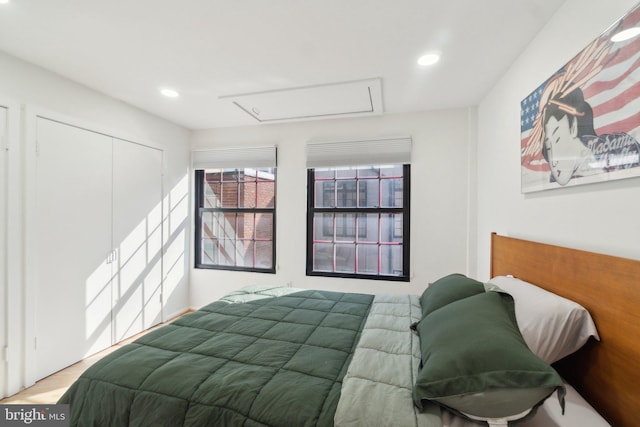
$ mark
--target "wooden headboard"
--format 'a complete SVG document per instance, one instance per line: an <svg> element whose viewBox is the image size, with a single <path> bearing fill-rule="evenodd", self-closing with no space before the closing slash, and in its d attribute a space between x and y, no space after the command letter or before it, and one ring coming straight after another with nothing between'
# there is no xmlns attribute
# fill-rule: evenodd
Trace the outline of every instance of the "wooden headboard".
<svg viewBox="0 0 640 427"><path fill-rule="evenodd" d="M590 340L582 349L553 365L564 378L578 390L583 397L615 427L633 426L638 425L640 413L640 261L616 257L502 236L492 233L491 276L511 275L577 302L589 310L596 324L601 341Z"/></svg>

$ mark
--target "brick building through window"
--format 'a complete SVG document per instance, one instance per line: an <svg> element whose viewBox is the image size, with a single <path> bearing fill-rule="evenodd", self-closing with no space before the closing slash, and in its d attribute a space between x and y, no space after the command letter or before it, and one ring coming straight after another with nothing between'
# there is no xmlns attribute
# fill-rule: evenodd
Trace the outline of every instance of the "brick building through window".
<svg viewBox="0 0 640 427"><path fill-rule="evenodd" d="M196 171L196 192L198 199L198 227L199 235L196 240L196 266L201 267L273 272L275 261L275 168L245 169L211 169Z"/></svg>

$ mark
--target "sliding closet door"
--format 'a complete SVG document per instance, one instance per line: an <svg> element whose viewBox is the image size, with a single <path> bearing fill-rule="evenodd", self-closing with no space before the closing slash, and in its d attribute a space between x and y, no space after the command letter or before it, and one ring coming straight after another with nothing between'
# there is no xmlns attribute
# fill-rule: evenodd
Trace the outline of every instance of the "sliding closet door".
<svg viewBox="0 0 640 427"><path fill-rule="evenodd" d="M35 266L36 298L36 349L37 379L46 376L110 345L112 337L111 324L111 264L112 172L112 140L107 136L43 118L37 118L36 194L35 231L35 260L28 260L29 265Z"/></svg>
<svg viewBox="0 0 640 427"><path fill-rule="evenodd" d="M7 316L7 234L7 222L8 202L7 197L8 165L6 146L8 136L7 133L7 123L8 113L7 108L0 107L0 348L6 348L7 344L7 326L6 322ZM0 398L5 397L7 390L7 362L4 357L0 357Z"/></svg>
<svg viewBox="0 0 640 427"><path fill-rule="evenodd" d="M116 273L114 277L113 299L114 341L118 342L160 322L162 313L162 256L162 151L142 145L114 138L113 187L113 244L117 251Z"/></svg>

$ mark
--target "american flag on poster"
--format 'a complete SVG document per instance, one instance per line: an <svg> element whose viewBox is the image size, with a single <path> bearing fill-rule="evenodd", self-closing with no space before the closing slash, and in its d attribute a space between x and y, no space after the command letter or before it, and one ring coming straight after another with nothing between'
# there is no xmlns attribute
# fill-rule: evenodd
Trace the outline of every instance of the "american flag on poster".
<svg viewBox="0 0 640 427"><path fill-rule="evenodd" d="M623 30L638 26L640 22L640 5L619 21L537 88L521 102L521 147L522 191L525 192L640 175L640 81L640 35L622 42L611 42L611 36ZM580 120L591 122L593 127L588 133L579 136L573 150L568 149L568 143L562 148L557 148L564 143L558 141L564 126L570 126L575 116L580 116ZM575 92L581 92L587 107L592 110L593 118L589 120L583 109L566 100L571 92ZM549 112L554 109L564 111L551 120ZM558 119L562 114L566 115L572 119Z"/></svg>

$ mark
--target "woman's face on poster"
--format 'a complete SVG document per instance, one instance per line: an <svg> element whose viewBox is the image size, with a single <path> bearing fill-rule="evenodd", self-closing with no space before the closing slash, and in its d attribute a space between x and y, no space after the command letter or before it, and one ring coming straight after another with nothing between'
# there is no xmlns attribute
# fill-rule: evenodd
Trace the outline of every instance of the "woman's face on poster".
<svg viewBox="0 0 640 427"><path fill-rule="evenodd" d="M564 116L559 120L554 117L550 117L544 126L544 143L547 153L547 157L552 175L557 183L561 185L565 185L569 182L578 166L583 146L577 135L577 124L575 120L571 126L567 116Z"/></svg>

